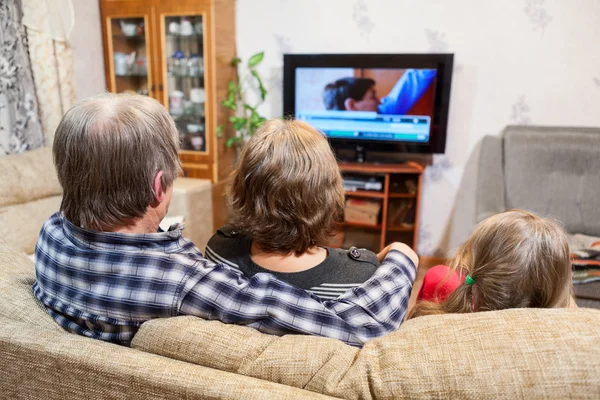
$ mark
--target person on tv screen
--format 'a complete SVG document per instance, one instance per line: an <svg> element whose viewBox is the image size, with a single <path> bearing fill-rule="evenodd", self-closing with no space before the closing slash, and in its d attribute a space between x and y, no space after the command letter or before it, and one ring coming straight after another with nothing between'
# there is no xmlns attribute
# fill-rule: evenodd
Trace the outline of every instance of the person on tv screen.
<svg viewBox="0 0 600 400"><path fill-rule="evenodd" d="M366 111L373 111L382 114L404 115L411 109L435 79L436 69L408 69L397 82L388 95L381 99L377 97L375 80L368 78L342 78L326 85L323 94L323 99L327 110Z"/></svg>

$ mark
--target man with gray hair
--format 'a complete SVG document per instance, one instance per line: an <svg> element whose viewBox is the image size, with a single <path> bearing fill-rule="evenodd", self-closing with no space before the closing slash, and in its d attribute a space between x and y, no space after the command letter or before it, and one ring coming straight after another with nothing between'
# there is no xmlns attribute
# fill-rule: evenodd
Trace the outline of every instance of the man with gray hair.
<svg viewBox="0 0 600 400"><path fill-rule="evenodd" d="M227 266L207 261L193 243L182 237L182 226L174 225L166 232L159 229L159 223L167 213L175 180L180 170L178 132L169 114L156 100L144 96L104 94L80 102L65 114L57 129L53 146L54 160L64 195L60 211L49 218L42 228L36 248L36 280L32 290L51 316L67 331L128 346L142 322L155 318L190 315L250 326L271 334L300 333L331 337L359 347L368 340L397 329L403 320L418 261L413 251L404 244L391 245L379 255L384 262L370 280L334 300L324 302L304 290L289 285L268 274L258 274L249 279Z"/></svg>

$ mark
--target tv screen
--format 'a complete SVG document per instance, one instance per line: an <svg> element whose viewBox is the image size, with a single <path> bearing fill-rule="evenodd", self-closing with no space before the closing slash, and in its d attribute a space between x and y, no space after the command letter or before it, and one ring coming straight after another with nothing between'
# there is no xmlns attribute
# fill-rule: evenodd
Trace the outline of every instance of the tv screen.
<svg viewBox="0 0 600 400"><path fill-rule="evenodd" d="M333 146L359 146L374 150L426 153L444 153L452 62L452 55L285 55L284 60L284 114L307 122L327 135Z"/></svg>

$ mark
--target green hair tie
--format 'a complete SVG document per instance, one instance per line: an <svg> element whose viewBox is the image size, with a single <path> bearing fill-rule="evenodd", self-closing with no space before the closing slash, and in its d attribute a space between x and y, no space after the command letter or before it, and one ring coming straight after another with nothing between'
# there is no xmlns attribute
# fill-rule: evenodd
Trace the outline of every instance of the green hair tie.
<svg viewBox="0 0 600 400"><path fill-rule="evenodd" d="M467 285L471 286L472 285L476 282L475 281L470 275L466 275L466 281Z"/></svg>

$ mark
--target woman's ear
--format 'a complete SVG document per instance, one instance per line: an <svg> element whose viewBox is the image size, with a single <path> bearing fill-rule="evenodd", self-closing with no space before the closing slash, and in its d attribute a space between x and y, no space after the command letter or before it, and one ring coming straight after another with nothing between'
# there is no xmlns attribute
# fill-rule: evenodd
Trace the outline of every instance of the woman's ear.
<svg viewBox="0 0 600 400"><path fill-rule="evenodd" d="M347 98L344 102L344 104L345 110L350 111L355 111L356 109L356 102L355 100L351 98Z"/></svg>
<svg viewBox="0 0 600 400"><path fill-rule="evenodd" d="M161 169L156 175L153 182L154 199L157 203L161 203L164 199L165 197L165 193L163 190L161 181L164 174L164 173Z"/></svg>

